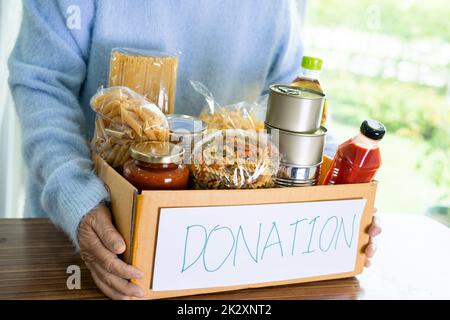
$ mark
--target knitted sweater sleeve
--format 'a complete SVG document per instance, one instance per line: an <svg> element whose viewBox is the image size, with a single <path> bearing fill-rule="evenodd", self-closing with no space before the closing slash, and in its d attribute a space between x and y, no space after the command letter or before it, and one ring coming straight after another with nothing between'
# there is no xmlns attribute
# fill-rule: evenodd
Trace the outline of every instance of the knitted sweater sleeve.
<svg viewBox="0 0 450 320"><path fill-rule="evenodd" d="M108 194L102 182L94 173L85 131L85 119L78 101L78 95L86 74L86 62L89 51L91 24L95 11L95 1L76 1L77 5L72 5L74 1L46 1L24 0L23 20L18 40L9 60L10 77L9 82L21 125L23 154L29 173L39 184L41 205L56 225L60 226L71 238L77 247L77 228L82 217L100 202L108 198Z"/></svg>

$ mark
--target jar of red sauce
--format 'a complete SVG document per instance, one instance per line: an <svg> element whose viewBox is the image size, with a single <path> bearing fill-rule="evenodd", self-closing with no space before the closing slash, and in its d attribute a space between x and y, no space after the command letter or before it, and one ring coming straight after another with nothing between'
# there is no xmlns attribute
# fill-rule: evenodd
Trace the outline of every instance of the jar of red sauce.
<svg viewBox="0 0 450 320"><path fill-rule="evenodd" d="M355 137L348 140L339 146L330 168L324 180L323 184L328 185L358 183L364 183L372 181L377 171L381 165L381 157L379 147L380 140L384 137L386 130L383 124L375 120L365 120L361 125L359 134Z"/></svg>
<svg viewBox="0 0 450 320"><path fill-rule="evenodd" d="M189 178L189 170L187 166L183 164L184 149L180 146L167 142L143 142L137 144L130 148L131 159L124 164L123 169L123 176L139 190L180 190L187 189Z"/></svg>

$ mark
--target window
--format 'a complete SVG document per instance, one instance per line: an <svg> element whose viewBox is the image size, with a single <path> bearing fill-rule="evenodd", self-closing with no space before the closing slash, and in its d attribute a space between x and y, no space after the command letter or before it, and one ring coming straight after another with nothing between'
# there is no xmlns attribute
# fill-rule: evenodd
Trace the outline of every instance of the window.
<svg viewBox="0 0 450 320"><path fill-rule="evenodd" d="M304 31L305 54L323 58L324 62L322 80L328 97L333 120L330 128L341 141L350 138L357 132L359 124L366 118L374 118L386 124L388 132L381 145L383 164L377 178L380 182L377 197L377 206L384 212L420 214L425 212L450 221L448 210L450 203L450 28L448 22L450 8L445 1L433 0L428 1L402 0L398 1L384 0L373 1L367 0L317 0L308 2Z"/></svg>

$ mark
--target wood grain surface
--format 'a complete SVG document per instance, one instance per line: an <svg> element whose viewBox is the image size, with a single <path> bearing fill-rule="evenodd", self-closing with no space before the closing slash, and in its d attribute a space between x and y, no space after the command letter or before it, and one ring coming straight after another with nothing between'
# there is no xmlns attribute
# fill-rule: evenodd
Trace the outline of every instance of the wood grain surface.
<svg viewBox="0 0 450 320"><path fill-rule="evenodd" d="M293 285L235 291L231 292L186 297L182 299L376 299L380 298L387 299L397 298L410 299L425 298L450 299L450 229L426 217L400 215L396 216L382 215L383 234L379 238L378 245L379 249L371 268L365 270L361 276L338 280L332 280ZM47 219L0 219L0 299L105 299L104 295L96 288L86 268L68 238ZM81 290L68 290L66 284L68 275L65 270L71 265L78 265L81 269Z"/></svg>

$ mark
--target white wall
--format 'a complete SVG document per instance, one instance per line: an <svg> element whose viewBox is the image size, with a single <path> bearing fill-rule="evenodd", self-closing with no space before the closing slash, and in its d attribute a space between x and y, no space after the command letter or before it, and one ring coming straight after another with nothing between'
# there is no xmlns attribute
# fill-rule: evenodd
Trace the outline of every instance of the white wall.
<svg viewBox="0 0 450 320"><path fill-rule="evenodd" d="M23 209L24 197L24 166L20 151L20 128L7 83L8 74L7 65L7 59L13 46L20 26L21 16L21 1L15 0L1 0L0 3L0 217L21 217Z"/></svg>

